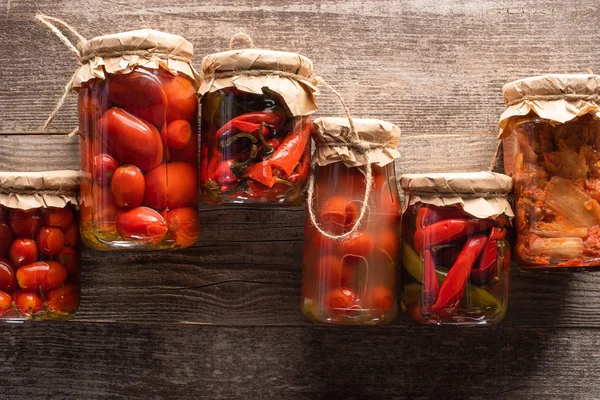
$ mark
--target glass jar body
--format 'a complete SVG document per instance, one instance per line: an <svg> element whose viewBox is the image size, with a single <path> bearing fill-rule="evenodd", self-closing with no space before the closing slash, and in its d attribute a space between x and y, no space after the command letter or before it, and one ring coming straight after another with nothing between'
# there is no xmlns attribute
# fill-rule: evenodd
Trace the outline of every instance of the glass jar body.
<svg viewBox="0 0 600 400"><path fill-rule="evenodd" d="M198 108L195 83L183 74L174 75L165 70L136 67L131 73L109 75L106 80L97 79L87 82L79 89L79 112L81 169L86 173L81 182L81 234L86 245L99 250L124 249L153 250L189 247L199 235L198 198Z"/></svg>
<svg viewBox="0 0 600 400"><path fill-rule="evenodd" d="M515 199L516 225L516 258L522 269L596 268L600 265L600 120L590 115L585 115L563 124L557 124L531 114L527 116L510 118L506 129L511 135L504 140L505 158L505 168L513 176Z"/></svg>
<svg viewBox="0 0 600 400"><path fill-rule="evenodd" d="M305 222L302 297L301 307L304 315L315 322L352 325L370 325L387 323L394 319L397 313L396 291L397 285L397 264L399 243L400 203L395 177L394 164L390 163L384 167L373 166L373 183L366 215L356 232L344 239L338 240L331 239L318 232L311 222L307 211ZM348 232L357 220L364 197L365 187L364 174L356 167L350 168L341 163L335 163L315 169L314 205L315 215L320 227L330 234L338 235Z"/></svg>
<svg viewBox="0 0 600 400"><path fill-rule="evenodd" d="M0 319L9 321L69 319L74 315L79 304L80 292L80 265L79 234L75 209L68 205L63 208L37 208L25 210L0 206Z"/></svg>
<svg viewBox="0 0 600 400"><path fill-rule="evenodd" d="M496 219L478 219L465 212L460 206L440 207L418 202L406 208L402 218L402 254L401 275L402 297L401 305L407 319L423 324L440 325L477 325L498 323L505 315L509 296L510 248L507 236L508 220L504 217Z"/></svg>
<svg viewBox="0 0 600 400"><path fill-rule="evenodd" d="M253 203L299 205L303 202L303 195L308 179L310 167L312 117L308 116L290 116L282 98L273 93L260 95L244 92L234 88L225 88L204 95L202 99L201 142L201 157L200 180L203 190L204 199L210 203Z"/></svg>

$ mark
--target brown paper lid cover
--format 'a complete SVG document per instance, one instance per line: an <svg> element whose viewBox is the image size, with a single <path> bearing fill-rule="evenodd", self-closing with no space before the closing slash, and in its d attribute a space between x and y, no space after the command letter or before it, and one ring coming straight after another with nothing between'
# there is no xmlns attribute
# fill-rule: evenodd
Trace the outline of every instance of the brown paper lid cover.
<svg viewBox="0 0 600 400"><path fill-rule="evenodd" d="M45 207L57 207L61 208L70 203L76 206L78 204L77 195L79 188L80 171L62 170L60 171L30 172L0 172L0 205L12 208L27 209Z"/></svg>
<svg viewBox="0 0 600 400"><path fill-rule="evenodd" d="M297 53L249 48L251 49L240 49L232 50L206 55L202 62L202 70L203 74L208 75L217 72L245 70L268 70L288 72L307 77L311 76L313 72L313 64L310 59Z"/></svg>

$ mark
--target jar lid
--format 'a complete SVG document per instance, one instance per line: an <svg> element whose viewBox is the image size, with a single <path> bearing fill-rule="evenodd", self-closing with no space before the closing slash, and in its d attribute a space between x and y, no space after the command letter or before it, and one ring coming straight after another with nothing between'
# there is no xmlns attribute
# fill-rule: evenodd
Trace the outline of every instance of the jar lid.
<svg viewBox="0 0 600 400"><path fill-rule="evenodd" d="M306 57L296 53L249 48L250 49L238 49L215 53L205 56L202 62L202 71L204 75L209 75L220 72L247 70L267 70L288 72L309 78L313 72L313 64L311 60Z"/></svg>
<svg viewBox="0 0 600 400"><path fill-rule="evenodd" d="M504 134L503 130L510 117L526 115L532 111L541 117L556 123L564 123L582 115L592 113L600 118L600 76L591 74L551 74L542 76L530 77L514 81L507 84L502 88L505 103L507 107L500 119L499 126L501 127L500 138L504 137L510 133Z"/></svg>
<svg viewBox="0 0 600 400"><path fill-rule="evenodd" d="M59 171L29 172L0 172L0 205L12 208L27 209L43 207L63 207L69 203L77 206L77 193L79 189L79 185L80 171L61 170Z"/></svg>
<svg viewBox="0 0 600 400"><path fill-rule="evenodd" d="M383 167L401 156L397 149L401 134L400 129L392 123L375 119L352 119L353 123L359 138L358 142L350 133L350 125L347 118L322 117L313 122L313 138L317 146L313 159L318 165L323 166L336 162L342 162L349 167L367 165L367 154L370 155L370 162Z"/></svg>
<svg viewBox="0 0 600 400"><path fill-rule="evenodd" d="M132 71L134 67L139 66L155 69L162 67L173 73L181 72L198 82L198 75L191 65L191 60L193 52L193 45L181 36L149 29L144 29L95 37L77 44L80 54L80 60L81 66L78 71L74 83L74 87L80 87L82 83L95 78L106 79L105 73L127 73Z"/></svg>
<svg viewBox="0 0 600 400"><path fill-rule="evenodd" d="M405 174L400 177L400 184L403 190L407 192L413 192L439 194L480 195L487 194L496 194L501 195L509 193L512 189L512 180L509 176L502 174L490 172L467 172L463 173L441 173L419 174Z"/></svg>

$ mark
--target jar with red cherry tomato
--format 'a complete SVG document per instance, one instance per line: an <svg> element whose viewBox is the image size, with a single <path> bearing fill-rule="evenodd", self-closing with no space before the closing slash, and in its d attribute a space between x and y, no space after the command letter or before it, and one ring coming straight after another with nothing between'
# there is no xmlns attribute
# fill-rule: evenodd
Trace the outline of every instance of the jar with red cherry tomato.
<svg viewBox="0 0 600 400"><path fill-rule="evenodd" d="M200 88L202 108L201 131L201 157L200 178L204 199L210 204L233 203L252 203L298 205L302 203L310 169L312 115L317 109L314 97L315 89L311 82L313 64L307 57L294 53L247 48L228 51L207 55L202 62L204 78Z"/></svg>
<svg viewBox="0 0 600 400"><path fill-rule="evenodd" d="M74 171L34 172L0 172L0 320L41 320L70 319L74 314L79 304L80 292L80 239L77 221L77 193L79 182L79 173Z"/></svg>
<svg viewBox="0 0 600 400"><path fill-rule="evenodd" d="M491 325L502 321L507 309L509 292L510 262L510 250L509 235L513 213L507 197L512 188L512 179L505 175L488 172L472 173L451 173L409 174L400 176L400 184L405 193L405 199L402 219L401 307L407 319L421 324L436 325Z"/></svg>
<svg viewBox="0 0 600 400"><path fill-rule="evenodd" d="M197 75L191 65L192 45L180 36L149 30L142 30L99 37L80 43L81 57L84 62L76 74L75 87L79 95L79 117L81 168L85 173L81 183L81 234L86 245L99 250L126 249L149 250L183 248L191 246L199 236L198 195L198 122Z"/></svg>
<svg viewBox="0 0 600 400"><path fill-rule="evenodd" d="M314 122L313 134L317 147L314 157L314 175L311 179L305 225L301 308L304 315L315 322L352 325L371 325L387 323L394 319L397 313L396 291L401 209L395 176L394 159L399 157L397 150L401 131L395 126L385 121L361 119L353 120L356 133L349 136L349 120L341 118L322 118Z"/></svg>

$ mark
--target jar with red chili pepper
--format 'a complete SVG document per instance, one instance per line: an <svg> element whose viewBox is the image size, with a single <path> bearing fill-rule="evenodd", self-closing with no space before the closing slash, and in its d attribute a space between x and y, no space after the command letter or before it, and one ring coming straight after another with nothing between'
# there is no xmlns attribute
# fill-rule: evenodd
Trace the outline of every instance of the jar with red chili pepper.
<svg viewBox="0 0 600 400"><path fill-rule="evenodd" d="M152 30L142 30L99 37L80 43L82 65L76 74L74 86L79 95L79 119L81 168L85 173L81 183L81 234L86 245L99 250L127 249L150 250L191 247L199 235L198 196L198 118L197 75L191 65L192 45L182 37Z"/></svg>
<svg viewBox="0 0 600 400"><path fill-rule="evenodd" d="M50 172L0 172L0 320L10 321L70 319L74 314L79 304L80 290L80 269L79 232L77 224L77 193L79 182L79 173L75 171L52 171Z"/></svg>
<svg viewBox="0 0 600 400"><path fill-rule="evenodd" d="M395 176L394 159L399 157L397 149L401 132L397 127L385 121L358 119L353 121L358 136L348 135L350 127L347 119L337 118L322 118L314 122L313 136L318 146L313 159L315 167L309 194L305 225L301 308L304 315L315 322L354 325L371 325L387 323L394 319L397 313L396 295L398 250L400 241L399 230L401 210Z"/></svg>
<svg viewBox="0 0 600 400"><path fill-rule="evenodd" d="M582 269L596 269L600 267L600 75L549 75L527 78L506 84L503 89L504 98L507 108L501 117L500 124L503 141L505 172L513 177L515 190L516 236L515 254L521 269L531 270Z"/></svg>
<svg viewBox="0 0 600 400"><path fill-rule="evenodd" d="M311 150L311 114L317 111L314 96L315 89L311 82L313 66L309 59L296 53L251 49L239 49L212 54L205 57L202 64L204 79L200 89L202 109L201 130L201 157L200 180L205 200L209 203L258 203L300 205L309 175Z"/></svg>
<svg viewBox="0 0 600 400"><path fill-rule="evenodd" d="M513 215L507 196L512 188L512 181L509 176L488 172L475 173L409 174L401 176L400 184L405 193L405 200L402 217L401 307L408 319L422 324L441 325L481 325L499 323L504 316L508 305L510 265L510 247L508 236Z"/></svg>

